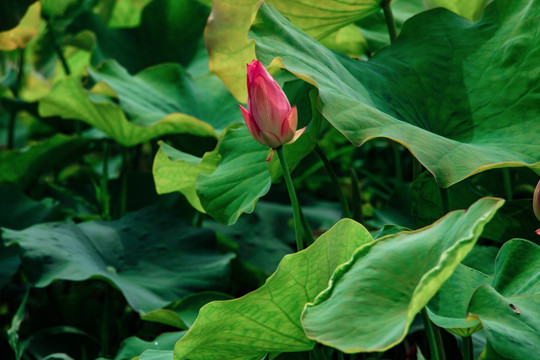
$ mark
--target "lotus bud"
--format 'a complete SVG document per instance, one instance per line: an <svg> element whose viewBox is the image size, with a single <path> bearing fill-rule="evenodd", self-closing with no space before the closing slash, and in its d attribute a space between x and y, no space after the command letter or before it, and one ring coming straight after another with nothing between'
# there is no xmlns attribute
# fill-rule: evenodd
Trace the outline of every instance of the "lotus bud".
<svg viewBox="0 0 540 360"><path fill-rule="evenodd" d="M255 140L262 144L275 149L283 145L293 143L304 132L305 128L296 131L298 115L296 106L292 107L283 91L261 63L257 60L253 60L247 67L247 84L248 96L247 111L241 104L239 106L248 129ZM272 150L266 160L268 161L272 158L274 151Z"/></svg>

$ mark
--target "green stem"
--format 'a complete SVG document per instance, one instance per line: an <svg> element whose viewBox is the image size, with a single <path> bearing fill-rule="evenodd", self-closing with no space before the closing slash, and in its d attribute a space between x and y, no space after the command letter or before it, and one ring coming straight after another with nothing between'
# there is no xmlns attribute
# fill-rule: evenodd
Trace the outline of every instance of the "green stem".
<svg viewBox="0 0 540 360"><path fill-rule="evenodd" d="M417 157L412 156L413 180L416 180L421 174L423 170L423 166L422 165L416 158Z"/></svg>
<svg viewBox="0 0 540 360"><path fill-rule="evenodd" d="M119 211L118 218L122 217L126 213L127 207L127 183L130 167L130 148L122 148L122 170L120 176L121 187L120 190L120 200L119 204L120 206Z"/></svg>
<svg viewBox="0 0 540 360"><path fill-rule="evenodd" d="M67 76L71 75L71 71L68 63L57 40L56 34L50 22L49 21L48 28L48 34L53 47L56 53L60 60L64 72ZM75 123L75 133L80 137L82 129L80 121L74 119Z"/></svg>
<svg viewBox="0 0 540 360"><path fill-rule="evenodd" d="M383 0L381 4L384 14L387 26L390 39L391 42L393 43L397 37L397 31L392 11L391 6L391 0Z"/></svg>
<svg viewBox="0 0 540 360"><path fill-rule="evenodd" d="M13 90L14 99L18 99L20 89L22 85L22 81L24 69L24 48L20 48L19 51L18 67L18 71L15 84ZM7 143L7 149L14 149L15 127L16 115L18 111L15 108L10 115L8 126Z"/></svg>
<svg viewBox="0 0 540 360"><path fill-rule="evenodd" d="M463 343L463 350L462 354L463 356L463 360L472 360L474 359L473 348L472 336L468 336L466 337L462 337Z"/></svg>
<svg viewBox="0 0 540 360"><path fill-rule="evenodd" d="M344 360L344 356L342 352L338 350L337 352L338 360Z"/></svg>
<svg viewBox="0 0 540 360"><path fill-rule="evenodd" d="M403 182L403 173L401 160L401 156L398 145L396 142L390 141L391 147L393 152L395 169L396 183L396 187L400 187Z"/></svg>
<svg viewBox="0 0 540 360"><path fill-rule="evenodd" d="M100 348L101 355L106 357L110 355L111 342L110 339L113 332L111 331L112 323L114 316L113 292L112 288L107 283L105 293L105 298L103 306L103 314L101 330L101 350Z"/></svg>
<svg viewBox="0 0 540 360"><path fill-rule="evenodd" d="M431 356L431 360L441 360L439 356L439 350L438 352L437 342L435 338L434 327L430 320L429 316L425 307L421 311L421 313L423 320L430 350Z"/></svg>
<svg viewBox="0 0 540 360"><path fill-rule="evenodd" d="M347 218L352 218L352 217L347 201L340 185L339 180L336 174L332 165L318 144L315 145L315 150L319 157L322 161L330 178L334 188L338 196L341 205L342 211L343 216Z"/></svg>
<svg viewBox="0 0 540 360"><path fill-rule="evenodd" d="M363 222L362 202L361 193L359 186L359 181L355 170L351 165L350 170L351 176L352 200L352 211L353 219L361 223Z"/></svg>
<svg viewBox="0 0 540 360"><path fill-rule="evenodd" d="M442 203L444 214L447 214L450 210L449 203L449 199L448 188L444 188L440 187L440 191Z"/></svg>
<svg viewBox="0 0 540 360"><path fill-rule="evenodd" d="M503 173L503 179L505 195L507 200L512 200L513 198L513 191L511 179L510 169L508 168L504 168L502 169Z"/></svg>
<svg viewBox="0 0 540 360"><path fill-rule="evenodd" d="M101 193L102 215L103 220L110 220L110 198L108 188L108 182L109 178L108 173L108 155L109 143L106 139L104 143L103 154L103 164L101 180Z"/></svg>
<svg viewBox="0 0 540 360"><path fill-rule="evenodd" d="M297 251L301 251L303 248L301 218L299 205L294 187L290 173L287 165L285 159L281 145L279 148L275 149L278 155L281 165L283 172L283 174L293 210L295 232L296 238Z"/></svg>
<svg viewBox="0 0 540 360"><path fill-rule="evenodd" d="M437 349L439 353L439 356L440 360L446 360L446 359L442 337L441 330L438 326L434 325L433 324L433 329L437 346Z"/></svg>
<svg viewBox="0 0 540 360"><path fill-rule="evenodd" d="M48 34L50 38L51 43L56 53L60 60L65 74L69 76L71 73L69 66L65 57L59 45L53 28L50 22L47 31L48 29Z"/></svg>
<svg viewBox="0 0 540 360"><path fill-rule="evenodd" d="M300 209L300 213L301 221L304 232L304 244L308 246L312 244L315 240L310 226L301 208Z"/></svg>

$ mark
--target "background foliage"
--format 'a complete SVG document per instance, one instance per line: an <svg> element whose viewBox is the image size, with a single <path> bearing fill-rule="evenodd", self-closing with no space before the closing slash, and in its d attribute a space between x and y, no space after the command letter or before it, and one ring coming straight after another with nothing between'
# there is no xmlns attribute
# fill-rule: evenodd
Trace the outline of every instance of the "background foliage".
<svg viewBox="0 0 540 360"><path fill-rule="evenodd" d="M540 351L540 240L530 200L540 172L540 63L539 2L535 0L360 0L348 1L118 0L0 1L0 358L33 359L345 359L433 359L419 311L426 314L439 330L447 359L534 359ZM308 127L298 141L284 147L305 217L317 241L296 254L292 214L277 157L266 164L267 149L252 139L243 122L237 103L247 103L246 66L254 57L268 67L299 112L299 127ZM345 203L353 214L347 219Z"/></svg>

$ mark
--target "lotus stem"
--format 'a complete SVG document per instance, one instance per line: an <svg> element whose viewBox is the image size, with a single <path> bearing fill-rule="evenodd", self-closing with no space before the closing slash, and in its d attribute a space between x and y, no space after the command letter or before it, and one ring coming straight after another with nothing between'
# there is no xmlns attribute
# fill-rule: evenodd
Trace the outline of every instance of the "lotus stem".
<svg viewBox="0 0 540 360"><path fill-rule="evenodd" d="M381 4L381 6L383 10L386 22L391 43L393 43L397 37L397 31L391 7L391 0L383 0Z"/></svg>
<svg viewBox="0 0 540 360"><path fill-rule="evenodd" d="M421 313L423 320L430 350L432 360L441 360L440 358L434 331L434 327L430 320L429 315L425 307L421 311Z"/></svg>
<svg viewBox="0 0 540 360"><path fill-rule="evenodd" d="M473 348L472 336L465 336L467 337L462 337L463 343L463 351L462 355L464 360L472 360L474 359Z"/></svg>
<svg viewBox="0 0 540 360"><path fill-rule="evenodd" d="M24 70L24 48L19 48L18 71L15 84L13 90L13 94L15 99L17 99L19 95L19 91L21 87L22 83L22 79ZM14 149L15 127L16 115L18 111L15 109L13 109L10 115L8 126L7 143L7 149Z"/></svg>
<svg viewBox="0 0 540 360"><path fill-rule="evenodd" d="M333 186L338 196L341 205L342 211L343 216L347 218L352 218L352 217L347 201L340 185L339 180L336 174L332 165L318 144L314 146L317 154L322 161L331 180Z"/></svg>
<svg viewBox="0 0 540 360"><path fill-rule="evenodd" d="M297 251L301 251L303 248L303 234L301 222L300 208L290 173L284 156L282 147L281 146L275 149L278 155L283 172L283 174L293 210L294 223L295 233L296 239Z"/></svg>

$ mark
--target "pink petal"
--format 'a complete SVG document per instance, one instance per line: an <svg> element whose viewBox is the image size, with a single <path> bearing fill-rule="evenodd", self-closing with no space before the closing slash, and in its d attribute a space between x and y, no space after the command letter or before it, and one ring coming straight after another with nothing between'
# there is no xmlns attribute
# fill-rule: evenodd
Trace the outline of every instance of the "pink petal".
<svg viewBox="0 0 540 360"><path fill-rule="evenodd" d="M251 85L248 89L248 108L258 126L263 130L269 131L275 134L280 134L282 121L289 112L291 108L287 98L277 83L272 78L270 82L260 74L253 81Z"/></svg>
<svg viewBox="0 0 540 360"><path fill-rule="evenodd" d="M275 153L275 149L271 148L269 152L265 161L267 162L271 161Z"/></svg>
<svg viewBox="0 0 540 360"><path fill-rule="evenodd" d="M295 104L291 109L285 117L282 123L280 132L282 141L286 143L293 137L296 130L297 122L297 109Z"/></svg>
<svg viewBox="0 0 540 360"><path fill-rule="evenodd" d="M265 145L269 146L274 149L277 148L282 145L282 143L279 137L273 133L262 130L260 134L263 139L264 139L265 143Z"/></svg>
<svg viewBox="0 0 540 360"><path fill-rule="evenodd" d="M251 64L247 64L247 84L248 88L256 77L261 74L267 74L269 75L267 71L258 60L252 60Z"/></svg>
<svg viewBox="0 0 540 360"><path fill-rule="evenodd" d="M306 127L303 128L295 132L294 135L291 140L286 143L287 144L291 144L295 142L306 129Z"/></svg>
<svg viewBox="0 0 540 360"><path fill-rule="evenodd" d="M266 145L260 135L260 130L257 124L254 120L250 113L241 105L239 105L242 115L245 121L247 127L249 131L254 138L255 140L264 145Z"/></svg>

